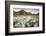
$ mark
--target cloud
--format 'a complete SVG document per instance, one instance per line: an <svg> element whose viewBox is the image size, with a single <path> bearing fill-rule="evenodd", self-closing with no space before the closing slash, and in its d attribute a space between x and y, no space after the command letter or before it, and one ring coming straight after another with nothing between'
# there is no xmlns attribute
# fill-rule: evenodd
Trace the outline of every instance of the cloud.
<svg viewBox="0 0 46 36"><path fill-rule="evenodd" d="M27 12L31 12L29 13L35 14L39 13L39 9L27 9L19 8L21 9L17 8L19 9L14 9L14 11L18 12L22 10L26 11Z"/></svg>

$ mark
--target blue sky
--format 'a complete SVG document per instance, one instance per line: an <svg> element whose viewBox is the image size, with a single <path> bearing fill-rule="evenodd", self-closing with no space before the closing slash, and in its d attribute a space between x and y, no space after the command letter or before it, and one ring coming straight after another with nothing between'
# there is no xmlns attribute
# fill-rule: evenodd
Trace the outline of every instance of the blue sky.
<svg viewBox="0 0 46 36"><path fill-rule="evenodd" d="M17 12L21 10L23 10L27 12L29 12L33 14L35 14L39 13L39 9L32 8L34 9L30 8L32 9L26 8L15 8L17 9L12 9Z"/></svg>

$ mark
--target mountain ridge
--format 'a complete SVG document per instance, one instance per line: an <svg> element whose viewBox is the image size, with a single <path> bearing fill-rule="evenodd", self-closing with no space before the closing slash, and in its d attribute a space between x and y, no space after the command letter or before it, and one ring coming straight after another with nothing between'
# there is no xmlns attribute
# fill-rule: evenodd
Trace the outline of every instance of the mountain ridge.
<svg viewBox="0 0 46 36"><path fill-rule="evenodd" d="M29 12L27 12L23 10L22 10L18 12L14 11L13 10L14 14L21 15L39 15L39 13L35 14L33 14Z"/></svg>

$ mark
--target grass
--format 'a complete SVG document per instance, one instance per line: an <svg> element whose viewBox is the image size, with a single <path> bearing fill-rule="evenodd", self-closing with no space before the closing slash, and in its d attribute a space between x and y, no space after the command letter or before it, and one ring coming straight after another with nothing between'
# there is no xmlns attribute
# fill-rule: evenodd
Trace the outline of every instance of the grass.
<svg viewBox="0 0 46 36"><path fill-rule="evenodd" d="M38 27L39 26L39 20L33 19L32 18L29 19L29 21L27 21L25 20L26 18L24 18L22 19L22 17L20 16L19 17L21 17L20 19L19 18L17 18L18 16L16 16L17 19L16 19L16 21L13 22L13 26L14 26L14 28L22 28L23 27L23 23L24 23L24 27ZM28 19L28 16L27 16L27 19ZM36 21L34 22L34 20ZM37 16L36 17L37 17ZM38 18L37 18L38 19ZM25 20L25 21L24 20ZM36 24L36 25L35 25Z"/></svg>

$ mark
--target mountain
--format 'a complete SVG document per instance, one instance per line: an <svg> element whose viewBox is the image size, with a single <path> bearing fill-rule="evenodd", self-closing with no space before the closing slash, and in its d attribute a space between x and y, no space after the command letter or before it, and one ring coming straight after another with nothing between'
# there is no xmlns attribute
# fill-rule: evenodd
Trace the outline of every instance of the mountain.
<svg viewBox="0 0 46 36"><path fill-rule="evenodd" d="M33 14L29 12L27 12L23 10L22 10L18 12L13 11L14 13L14 15L35 15L37 14ZM39 14L39 13L38 12L38 14Z"/></svg>

